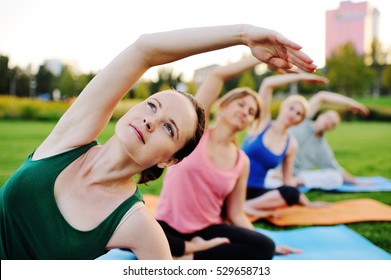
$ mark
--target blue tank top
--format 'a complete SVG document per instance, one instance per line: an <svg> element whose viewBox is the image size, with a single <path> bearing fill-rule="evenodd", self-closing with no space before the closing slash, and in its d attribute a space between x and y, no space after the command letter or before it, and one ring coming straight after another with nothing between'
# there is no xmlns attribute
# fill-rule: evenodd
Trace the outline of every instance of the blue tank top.
<svg viewBox="0 0 391 280"><path fill-rule="evenodd" d="M266 174L269 170L278 166L281 162L285 156L287 149L289 145L289 136L286 142L286 146L281 154L277 155L271 152L268 148L264 146L263 139L264 134L271 127L271 121L264 130L260 134L253 136L247 136L243 143L242 148L245 153L246 153L250 160L250 172L247 185L253 188L264 188L264 183Z"/></svg>

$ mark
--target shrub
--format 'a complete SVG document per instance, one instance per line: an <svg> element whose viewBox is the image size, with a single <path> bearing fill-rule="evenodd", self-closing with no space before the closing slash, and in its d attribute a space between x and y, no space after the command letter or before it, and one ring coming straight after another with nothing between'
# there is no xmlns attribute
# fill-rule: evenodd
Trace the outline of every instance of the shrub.
<svg viewBox="0 0 391 280"><path fill-rule="evenodd" d="M10 96L0 96L0 118L7 119L16 119L39 120L58 120L70 106L68 103L60 101L45 101L37 99L27 98L22 98Z"/></svg>
<svg viewBox="0 0 391 280"><path fill-rule="evenodd" d="M30 98L23 98L11 96L0 96L0 119L13 119L36 120L43 120L58 121L69 107L72 101L67 102L63 101L46 101ZM342 120L349 121L355 120L378 121L391 121L391 106L387 104L383 104L378 100L376 104L372 98L367 106L370 111L369 115L365 116L354 114L346 108L341 106L324 106L322 110L331 109L337 110L340 115ZM111 119L111 120L116 121L126 113L133 106L142 101L139 99L125 99L119 103ZM271 110L272 118L275 119L279 112L279 108L281 103L281 98L276 98L271 105ZM211 114L213 117L216 108L213 108ZM361 102L365 105L367 102Z"/></svg>
<svg viewBox="0 0 391 280"><path fill-rule="evenodd" d="M31 98L23 98L11 96L0 96L0 119L13 119L55 121L59 120L61 117L69 107L72 101L47 101ZM141 101L137 99L127 99L120 102L117 107L112 117L112 120L117 120L133 106Z"/></svg>

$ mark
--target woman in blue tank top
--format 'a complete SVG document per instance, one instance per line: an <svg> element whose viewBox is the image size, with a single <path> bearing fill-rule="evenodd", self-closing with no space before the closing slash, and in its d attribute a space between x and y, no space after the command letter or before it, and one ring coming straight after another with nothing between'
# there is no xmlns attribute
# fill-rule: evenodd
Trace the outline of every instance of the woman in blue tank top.
<svg viewBox="0 0 391 280"><path fill-rule="evenodd" d="M245 207L247 215L263 218L274 215L273 210L277 208L295 204L300 204L308 206L319 206L324 203L312 203L296 188L296 184L292 175L294 157L298 146L296 139L289 135L288 129L304 120L306 114L308 109L308 103L306 99L299 95L292 95L285 99L281 104L279 113L276 119L272 121L270 107L274 89L287 84L300 81L305 81L314 83L326 83L327 79L314 74L302 73L291 73L287 74L277 75L265 78L259 90L259 92L262 102L261 121L258 127L252 129L246 138L243 143L242 148L250 159L250 172L248 181L247 196ZM281 163L282 165L283 181L284 185L276 189L266 189L264 186L266 174L270 169L277 167Z"/></svg>

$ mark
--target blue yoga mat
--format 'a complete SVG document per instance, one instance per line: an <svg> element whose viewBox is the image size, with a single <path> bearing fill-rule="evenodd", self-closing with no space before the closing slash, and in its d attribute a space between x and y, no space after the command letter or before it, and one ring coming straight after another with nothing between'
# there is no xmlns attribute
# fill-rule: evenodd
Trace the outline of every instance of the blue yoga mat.
<svg viewBox="0 0 391 280"><path fill-rule="evenodd" d="M257 230L273 239L276 245L285 245L303 250L302 254L277 255L272 259L279 260L391 260L391 254L378 247L362 236L344 225L338 225L336 226L323 226L309 227L297 229L280 231L274 231L258 228Z"/></svg>
<svg viewBox="0 0 391 280"><path fill-rule="evenodd" d="M113 249L111 250L105 254L96 259L98 260L137 260L136 256L130 251L128 250L117 249Z"/></svg>
<svg viewBox="0 0 391 280"><path fill-rule="evenodd" d="M387 178L380 176L373 176L371 177L357 177L359 184L351 184L345 183L340 187L332 189L325 189L314 187L310 188L306 187L300 187L300 190L304 193L309 191L312 189L316 189L334 192L374 192L391 191L391 180Z"/></svg>
<svg viewBox="0 0 391 280"><path fill-rule="evenodd" d="M309 227L291 230L278 231L274 231L258 228L257 230L273 239L276 245L285 245L303 250L303 254L276 255L273 259L278 260L391 260L391 254L378 247L354 231L343 225L327 226ZM129 251L118 249L113 249L106 254L98 258L98 260L136 260L135 255Z"/></svg>

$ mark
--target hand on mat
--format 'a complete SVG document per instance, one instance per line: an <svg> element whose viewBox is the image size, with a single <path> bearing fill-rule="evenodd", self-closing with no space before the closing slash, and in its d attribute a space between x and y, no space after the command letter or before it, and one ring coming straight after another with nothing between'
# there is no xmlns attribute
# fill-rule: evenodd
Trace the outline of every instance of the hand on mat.
<svg viewBox="0 0 391 280"><path fill-rule="evenodd" d="M198 236L197 236L188 241L185 242L185 254L189 254L200 251L206 250L223 244L230 243L229 239L227 238L221 237L217 237L212 239L206 240Z"/></svg>
<svg viewBox="0 0 391 280"><path fill-rule="evenodd" d="M280 218L280 214L276 211L272 210L257 210L247 206L245 206L245 211L247 215L251 217L255 217L259 219L275 218Z"/></svg>
<svg viewBox="0 0 391 280"><path fill-rule="evenodd" d="M280 245L282 246L277 246L275 252L277 254L283 255L287 255L292 253L297 254L301 254L302 252L302 250L286 246L287 245Z"/></svg>
<svg viewBox="0 0 391 280"><path fill-rule="evenodd" d="M376 185L374 181L372 180L357 180L357 182L356 182L352 185L356 185L368 187L374 186L373 187Z"/></svg>
<svg viewBox="0 0 391 280"><path fill-rule="evenodd" d="M302 179L298 177L296 177L292 178L292 180L291 185L295 187L296 187L304 186L304 183Z"/></svg>

